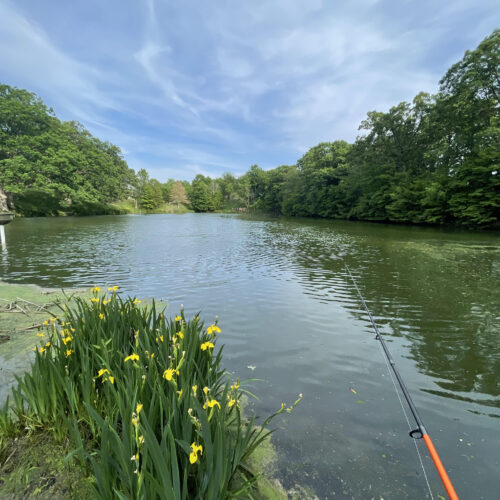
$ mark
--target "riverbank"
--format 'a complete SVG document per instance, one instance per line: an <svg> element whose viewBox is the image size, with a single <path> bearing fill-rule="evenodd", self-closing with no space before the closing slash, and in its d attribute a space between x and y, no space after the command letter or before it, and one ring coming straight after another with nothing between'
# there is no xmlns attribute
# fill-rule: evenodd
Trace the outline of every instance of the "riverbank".
<svg viewBox="0 0 500 500"><path fill-rule="evenodd" d="M82 467L81 449L71 461L64 459L75 447L74 435L70 437L71 427L61 434L60 429L66 426L62 417L55 420L47 414L41 419L38 404L36 410L30 402L29 389L25 388L16 394L25 398L22 412L16 402L13 407L19 422L10 422L5 413L0 414L0 497L5 498L23 498L27 496L41 498L87 498L98 486L95 478L100 464L92 463L93 473L89 475L89 465ZM76 310L94 311L99 322L103 313L109 314L113 306L109 301L115 301L118 307L120 299L114 295L106 299L101 297L97 307L97 297L81 290L68 292L43 289L35 286L0 283L2 341L0 345L1 377L0 387L4 393L11 389L15 376L27 370L32 372L25 380L35 381L49 358L55 361L57 345L66 352L65 364L70 364L74 351L78 352L76 337L82 338L78 326L70 342L57 335L54 325L64 332L67 321ZM287 492L273 476L275 470L276 452L268 436L254 448L245 460L244 470L250 470L259 477L258 486L253 489L253 498L261 499L315 498L300 488ZM155 305L134 299L126 299L128 305L121 312L150 318ZM239 425L233 418L228 425L235 430L244 422L255 430L251 434L264 437L267 432L265 428L253 427L252 420L243 419ZM186 335L197 324L188 322L182 327L177 316L174 323L178 341L182 342L183 331ZM218 400L225 407L223 394L216 394L221 388L216 384L210 393L209 403ZM249 476L240 473L232 480L244 490ZM53 373L49 370L43 378L43 387L52 385ZM119 387L118 378L107 375L114 389ZM109 371L114 374L120 368L109 361ZM33 392L33 397L42 398L42 386ZM206 452L210 449L207 436L203 435ZM147 352L152 360L155 353L151 346ZM218 413L211 411L207 424L212 417L216 420ZM79 420L84 418L85 410L78 412ZM146 417L137 409L137 418L141 414L141 422ZM80 318L90 324L89 315ZM195 399L187 405L196 408ZM57 404L58 408L64 405L64 398ZM84 447L91 447L94 441L90 440ZM183 355L176 368L181 369ZM97 343L85 342L86 348ZM81 367L76 371L81 374L86 371ZM136 345L134 352L140 353L140 348ZM146 427L140 431L148 435ZM84 297L94 300L90 304ZM29 370L33 360L36 364ZM210 353L200 352L205 357ZM229 412L233 411L229 401ZM49 397L45 404L50 406ZM162 358L159 350L157 358Z"/></svg>
<svg viewBox="0 0 500 500"><path fill-rule="evenodd" d="M120 214L180 214L191 213L194 211L183 204L167 203L163 203L154 209L152 210L146 210L136 207L132 200L124 200L112 203L109 206L111 210L118 212Z"/></svg>

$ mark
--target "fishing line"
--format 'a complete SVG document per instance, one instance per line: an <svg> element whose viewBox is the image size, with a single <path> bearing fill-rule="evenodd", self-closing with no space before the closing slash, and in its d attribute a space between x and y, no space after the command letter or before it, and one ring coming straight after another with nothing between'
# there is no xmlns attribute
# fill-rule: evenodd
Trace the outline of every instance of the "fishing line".
<svg viewBox="0 0 500 500"><path fill-rule="evenodd" d="M429 435L426 430L410 395L385 342L374 320L354 277L351 272L347 264L344 259L344 265L353 283L359 297L374 329L376 334L376 340L378 340L384 354L384 358L401 406L409 427L411 429L411 425L407 415L396 385L395 377L404 396L411 412L417 425L416 429L410 430L409 435L414 439L423 439L425 443L450 500L458 500L458 497L435 448ZM415 441L416 449L431 498L433 497L420 452Z"/></svg>
<svg viewBox="0 0 500 500"><path fill-rule="evenodd" d="M412 427L398 390L392 371L386 357L383 356L396 393L398 399L403 413L407 422L408 426L411 432ZM429 493L431 500L434 499L430 485L423 462L417 443L417 439L412 439L419 459L420 464L425 480Z"/></svg>

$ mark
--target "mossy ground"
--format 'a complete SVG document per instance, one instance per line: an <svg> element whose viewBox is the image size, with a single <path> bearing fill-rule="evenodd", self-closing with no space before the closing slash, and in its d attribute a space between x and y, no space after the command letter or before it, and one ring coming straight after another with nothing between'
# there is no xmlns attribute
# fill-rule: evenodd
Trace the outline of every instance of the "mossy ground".
<svg viewBox="0 0 500 500"><path fill-rule="evenodd" d="M35 498L39 499L88 498L94 498L92 485L93 481L78 464L75 460L64 461L70 450L67 444L59 444L55 442L51 434L47 432L34 432L33 434L8 437L0 436L0 499L16 499Z"/></svg>

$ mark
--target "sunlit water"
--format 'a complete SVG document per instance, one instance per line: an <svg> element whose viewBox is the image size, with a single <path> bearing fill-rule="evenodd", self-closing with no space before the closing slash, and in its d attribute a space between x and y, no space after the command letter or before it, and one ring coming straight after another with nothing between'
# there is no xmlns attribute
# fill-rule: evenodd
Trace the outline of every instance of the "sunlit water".
<svg viewBox="0 0 500 500"><path fill-rule="evenodd" d="M393 355L461 498L500 498L500 234L331 221L243 219L236 216L188 214L16 220L6 228L7 248L0 252L0 280L63 287L118 284L125 293L168 300L171 315L183 304L188 314L199 312L209 322L218 314L225 346L225 367L241 379L258 378L250 387L261 399L252 406L262 416L303 394L305 398L295 412L276 422L277 431L272 438L279 451L278 475L287 487L299 484L312 488L320 498L393 499L430 498L414 444L380 348L343 262L349 265ZM421 440L417 442L434 496L445 495Z"/></svg>

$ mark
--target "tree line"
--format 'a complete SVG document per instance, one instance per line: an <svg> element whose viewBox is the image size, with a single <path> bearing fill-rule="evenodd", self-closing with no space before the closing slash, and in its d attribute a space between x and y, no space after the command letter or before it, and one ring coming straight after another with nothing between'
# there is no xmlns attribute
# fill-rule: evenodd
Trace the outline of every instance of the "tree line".
<svg viewBox="0 0 500 500"><path fill-rule="evenodd" d="M454 224L475 227L500 227L500 30L496 30L472 51L467 51L462 59L449 69L439 82L439 92L435 95L420 93L410 102L401 102L386 112L370 111L359 128L362 132L353 144L342 141L320 143L302 156L295 165L285 165L265 171L254 165L238 180L228 174L214 181L201 176L193 181L193 191L196 184L196 197L204 201L194 207L201 211L211 210L235 200L247 208L285 215L428 224Z"/></svg>
<svg viewBox="0 0 500 500"><path fill-rule="evenodd" d="M94 137L77 122L62 122L33 93L0 84L0 186L12 193L18 210L26 215L44 215L61 213L110 213L116 200L132 199L135 207L151 212L167 202L178 205L188 205L197 212L235 209L261 211L278 215L303 216L427 224L452 224L476 227L500 227L500 30L496 30L450 68L442 78L436 96L421 92L410 102L401 102L386 112L369 111L359 127L361 133L352 144L341 140L321 143L307 151L294 165L284 165L265 171L255 164L239 177L226 173L215 179L198 174L192 182L170 180L164 183L151 179L145 169L135 172L128 167L118 147Z"/></svg>

